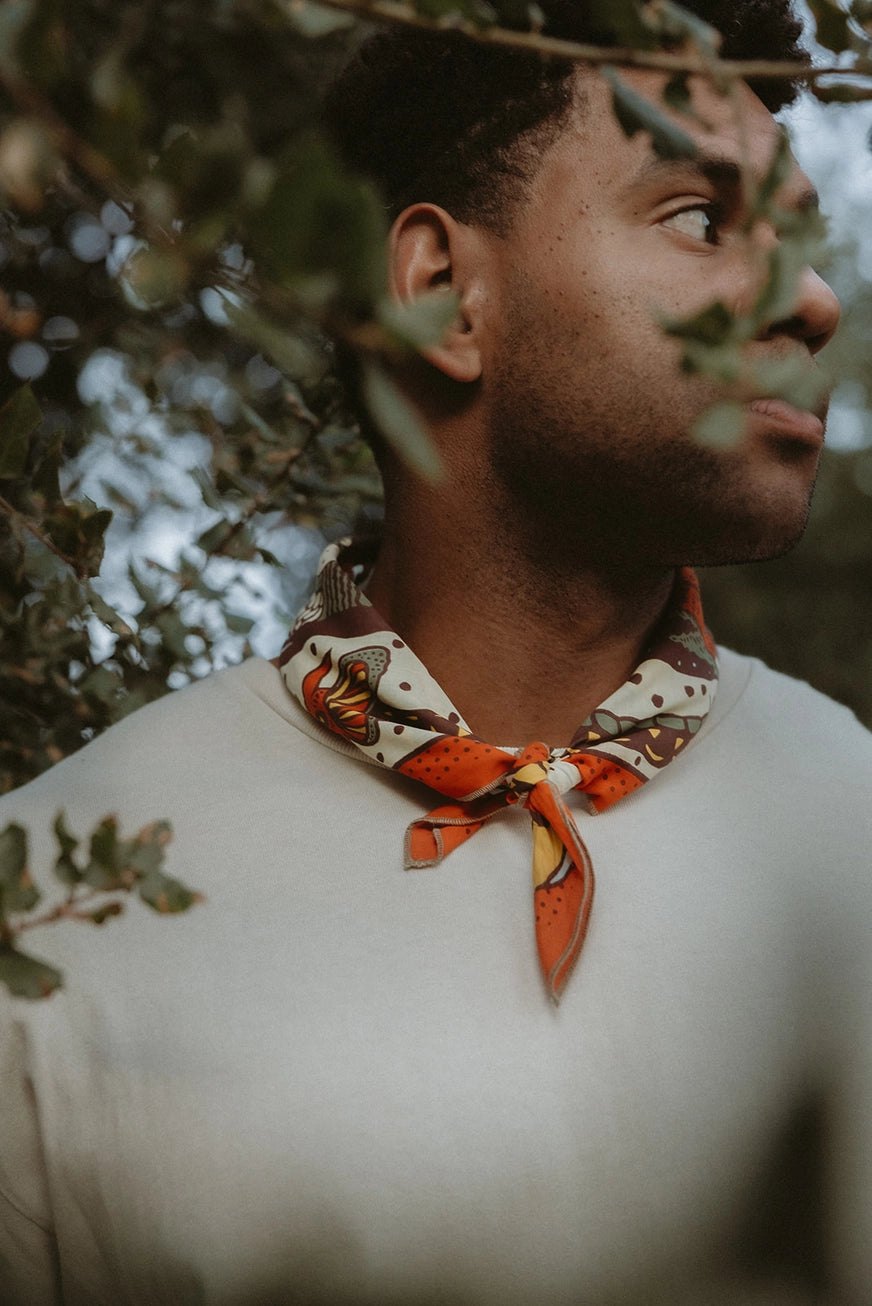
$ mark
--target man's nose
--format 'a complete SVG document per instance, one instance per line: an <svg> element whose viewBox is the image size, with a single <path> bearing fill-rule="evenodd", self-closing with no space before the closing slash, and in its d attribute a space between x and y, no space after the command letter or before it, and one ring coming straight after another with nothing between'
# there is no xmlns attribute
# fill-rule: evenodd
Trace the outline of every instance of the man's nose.
<svg viewBox="0 0 872 1306"><path fill-rule="evenodd" d="M770 324L765 333L766 337L790 336L805 343L813 354L822 349L833 336L837 328L841 311L838 298L826 282L811 267L807 267L799 274L792 313L788 316Z"/></svg>
<svg viewBox="0 0 872 1306"><path fill-rule="evenodd" d="M817 352L833 337L838 325L841 311L839 300L828 284L811 267L806 267L800 275L797 291L796 315L802 323L803 337L813 354Z"/></svg>

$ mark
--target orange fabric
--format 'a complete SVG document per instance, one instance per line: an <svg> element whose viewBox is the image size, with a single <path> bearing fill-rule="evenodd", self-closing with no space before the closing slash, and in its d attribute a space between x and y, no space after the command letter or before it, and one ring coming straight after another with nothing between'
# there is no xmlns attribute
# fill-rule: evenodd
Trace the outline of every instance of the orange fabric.
<svg viewBox="0 0 872 1306"><path fill-rule="evenodd" d="M688 568L678 573L673 597L636 672L579 727L569 748L553 750L536 741L517 755L478 739L409 648L388 627L355 583L348 543L328 547L322 559L316 592L298 618L279 661L287 683L309 712L330 730L357 745L371 759L431 788L448 801L410 823L405 838L406 868L434 867L507 807L521 804L529 811L532 823L535 936L542 971L550 994L557 1000L582 949L595 890L591 858L563 795L575 787L587 793L595 810L603 811L644 784L677 757L702 724L715 694L717 673L714 644L704 626L696 578Z"/></svg>
<svg viewBox="0 0 872 1306"><path fill-rule="evenodd" d="M475 791L488 791L480 798L440 806L411 824L407 833L406 864L417 868L435 865L480 828L486 820L510 804L521 803L531 812L534 842L534 895L536 943L542 970L551 995L558 998L584 943L593 900L594 876L589 854L558 788L549 779L551 755L545 743L531 744L518 756L463 738L448 746L441 740L432 743L413 758L414 767L401 763L396 768L438 788L440 793L463 797ZM563 752L562 759L578 769L578 786L590 792L601 787L615 793L601 798L603 808L642 784L636 776L617 777L621 769L588 754ZM501 778L504 786L496 799L489 786Z"/></svg>

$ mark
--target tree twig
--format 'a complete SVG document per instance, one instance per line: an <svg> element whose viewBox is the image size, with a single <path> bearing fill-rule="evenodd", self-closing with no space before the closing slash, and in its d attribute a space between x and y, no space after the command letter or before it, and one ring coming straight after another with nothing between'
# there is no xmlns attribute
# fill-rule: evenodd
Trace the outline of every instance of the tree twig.
<svg viewBox="0 0 872 1306"><path fill-rule="evenodd" d="M62 158L70 161L97 186L102 193L124 209L132 209L136 196L122 180L112 162L73 129L69 125L39 88L26 78L18 75L4 61L0 61L0 85L19 110L41 126ZM166 244L170 238L164 229L150 220L146 214L137 213L137 225L153 243Z"/></svg>
<svg viewBox="0 0 872 1306"><path fill-rule="evenodd" d="M42 914L28 919L17 919L13 922L6 922L11 939L6 941L14 942L16 936L31 929L54 923L63 919L87 919L87 913L82 913L82 907L105 893L129 892L131 887L121 884L117 884L105 889L90 888L81 893L73 893Z"/></svg>
<svg viewBox="0 0 872 1306"><path fill-rule="evenodd" d="M820 67L791 61L708 59L698 53L643 50L626 47L607 47L555 38L536 31L518 31L500 27L482 28L465 19L433 19L419 13L401 0L317 0L322 6L366 18L434 30L457 30L482 42L502 45L582 62L642 67L672 73L680 72L710 74L714 73L739 79L780 78L809 81L825 76L859 76L857 69L841 66ZM300 0L290 0L291 9Z"/></svg>
<svg viewBox="0 0 872 1306"><path fill-rule="evenodd" d="M14 73L6 63L0 62L0 84L19 109L39 122L51 138L60 154L70 159L103 190L120 204L130 204L132 197L120 183L114 168L109 161L76 133L57 112L49 101L32 82Z"/></svg>
<svg viewBox="0 0 872 1306"><path fill-rule="evenodd" d="M78 578L80 576L79 569L74 559L68 556L23 513L7 501L4 497L0 495L0 509L8 515L11 519L20 521L25 529L29 532L65 564L71 568Z"/></svg>

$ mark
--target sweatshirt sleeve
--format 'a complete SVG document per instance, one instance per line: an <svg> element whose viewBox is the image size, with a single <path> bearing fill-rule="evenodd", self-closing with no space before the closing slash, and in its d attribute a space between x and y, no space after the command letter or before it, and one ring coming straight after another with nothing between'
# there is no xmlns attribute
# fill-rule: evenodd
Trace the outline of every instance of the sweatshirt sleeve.
<svg viewBox="0 0 872 1306"><path fill-rule="evenodd" d="M820 1034L816 1042L820 1059L818 1079L824 1093L824 1184L826 1222L824 1230L832 1301L840 1306L872 1306L872 873L872 823L869 819L868 792L845 786L855 803L854 813L846 812L839 834L821 856L815 946L808 956L807 995L816 1008Z"/></svg>
<svg viewBox="0 0 872 1306"><path fill-rule="evenodd" d="M872 1301L872 904L868 901L850 924L849 946L845 948L848 971L841 990L836 1022L839 1029L839 1046L833 1059L832 1092L833 1107L830 1125L830 1181L833 1197L831 1239L834 1278L840 1290L839 1300L854 1306L869 1306Z"/></svg>
<svg viewBox="0 0 872 1306"><path fill-rule="evenodd" d="M13 1003L3 994L0 1003L0 1300L7 1306L59 1306L62 1300L58 1282L56 1246L52 1229L47 1179L40 1138L37 1105L27 1066L26 1039L15 1017Z"/></svg>

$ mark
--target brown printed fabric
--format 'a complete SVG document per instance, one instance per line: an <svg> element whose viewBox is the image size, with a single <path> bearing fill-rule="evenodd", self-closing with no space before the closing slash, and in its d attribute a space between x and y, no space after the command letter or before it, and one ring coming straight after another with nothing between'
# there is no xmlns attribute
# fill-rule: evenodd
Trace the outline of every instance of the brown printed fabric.
<svg viewBox="0 0 872 1306"><path fill-rule="evenodd" d="M716 647L704 624L697 580L690 568L680 569L668 606L634 674L576 729L567 748L554 749L537 740L518 752L497 747L477 737L411 649L388 626L359 587L364 565L359 547L346 539L328 547L321 558L314 594L299 614L278 662L286 683L308 712L326 728L359 747L371 760L426 785L448 801L412 822L405 833L404 864L407 869L434 866L506 807L521 804L529 811L532 823L535 936L546 989L557 1001L582 948L593 900L594 878L590 856L563 796L573 788L585 792L594 810L601 812L639 788L680 755L703 724L717 689Z"/></svg>

